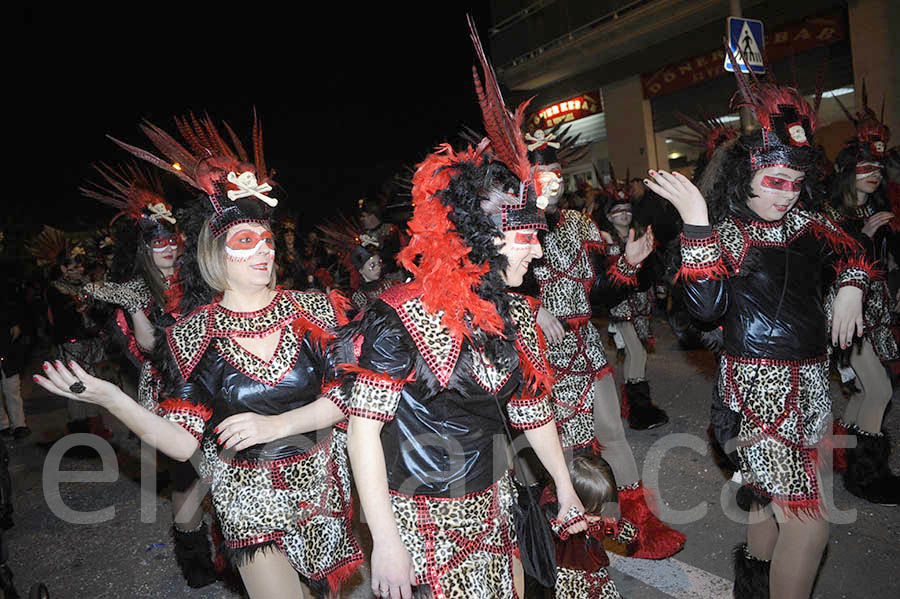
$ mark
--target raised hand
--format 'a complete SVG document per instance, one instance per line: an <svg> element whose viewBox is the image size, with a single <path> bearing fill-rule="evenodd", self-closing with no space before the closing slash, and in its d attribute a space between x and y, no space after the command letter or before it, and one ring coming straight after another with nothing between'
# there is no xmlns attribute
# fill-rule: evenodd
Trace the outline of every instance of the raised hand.
<svg viewBox="0 0 900 599"><path fill-rule="evenodd" d="M696 225L709 225L707 205L699 190L685 177L679 173L668 173L664 171L649 170L650 179L644 179L644 184L654 192L668 200L674 205L685 224Z"/></svg>
<svg viewBox="0 0 900 599"><path fill-rule="evenodd" d="M625 259L633 266L638 266L647 258L654 248L655 240L652 229L652 226L648 226L644 235L635 240L635 228L630 228L628 239L626 242L625 251Z"/></svg>

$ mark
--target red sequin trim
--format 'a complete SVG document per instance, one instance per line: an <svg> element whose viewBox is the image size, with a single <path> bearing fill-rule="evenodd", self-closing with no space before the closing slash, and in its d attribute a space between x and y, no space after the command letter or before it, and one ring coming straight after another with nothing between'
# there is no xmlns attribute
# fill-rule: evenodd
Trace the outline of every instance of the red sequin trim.
<svg viewBox="0 0 900 599"><path fill-rule="evenodd" d="M134 357L138 362L143 363L145 359L143 352L137 342L134 333L128 324L123 310L117 308L115 318L116 324L120 331L127 338L127 349Z"/></svg>

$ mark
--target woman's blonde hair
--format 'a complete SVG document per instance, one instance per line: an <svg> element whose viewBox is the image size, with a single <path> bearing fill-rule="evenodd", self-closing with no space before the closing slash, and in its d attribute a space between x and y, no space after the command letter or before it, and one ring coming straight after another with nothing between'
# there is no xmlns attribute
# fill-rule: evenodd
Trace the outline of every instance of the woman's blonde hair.
<svg viewBox="0 0 900 599"><path fill-rule="evenodd" d="M216 237L213 236L209 225L211 218L206 218L200 230L197 247L197 260L200 273L205 283L218 292L223 292L228 288L226 262L226 242L228 230ZM267 285L273 291L276 287L276 270L273 266L270 279ZM256 223L261 225L271 232L270 224Z"/></svg>

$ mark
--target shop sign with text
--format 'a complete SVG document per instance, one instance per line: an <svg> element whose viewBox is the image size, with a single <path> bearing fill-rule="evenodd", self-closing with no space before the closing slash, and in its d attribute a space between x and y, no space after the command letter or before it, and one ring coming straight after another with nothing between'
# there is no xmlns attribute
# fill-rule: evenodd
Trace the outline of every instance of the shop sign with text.
<svg viewBox="0 0 900 599"><path fill-rule="evenodd" d="M589 92L576 97L552 104L535 113L528 114L525 126L527 131L532 132L538 128L547 129L557 125L570 122L602 112L602 103L601 94L599 90L593 92Z"/></svg>
<svg viewBox="0 0 900 599"><path fill-rule="evenodd" d="M844 16L841 11L826 16L807 19L802 22L788 25L776 30L766 32L765 41L767 60L771 62L820 46L827 45L845 39L847 35ZM645 73L641 75L644 97L648 99L673 92L728 74L722 67L725 55L724 48L713 51L708 54L695 57L681 63L672 64L654 73Z"/></svg>

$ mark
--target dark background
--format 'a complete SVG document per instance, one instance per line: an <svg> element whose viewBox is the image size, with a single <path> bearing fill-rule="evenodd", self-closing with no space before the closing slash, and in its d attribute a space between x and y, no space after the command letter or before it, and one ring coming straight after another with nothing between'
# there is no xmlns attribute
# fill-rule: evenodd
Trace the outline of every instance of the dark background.
<svg viewBox="0 0 900 599"><path fill-rule="evenodd" d="M208 111L215 121L227 120L242 138L249 138L252 106L256 106L263 126L266 161L289 196L278 209L292 214L307 231L340 208L350 211L358 198L371 193L405 165L415 165L437 143L456 140L462 124L482 128L470 71L475 59L464 14L472 12L486 44L489 21L488 2L386 3L360 9L352 3L302 3L286 6L219 4L200 8L177 4L143 3L113 8L30 9L24 13L24 43L6 63L21 74L6 89L23 103L22 138L25 146L15 153L28 175L25 184L11 194L11 209L3 215L6 230L26 236L46 223L74 232L107 223L113 211L79 195L77 188L91 173L91 162L115 163L128 157L104 137L107 133L140 147L153 148L136 126L144 118L174 133L172 115ZM171 185L176 203L191 197Z"/></svg>

